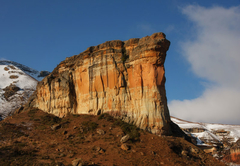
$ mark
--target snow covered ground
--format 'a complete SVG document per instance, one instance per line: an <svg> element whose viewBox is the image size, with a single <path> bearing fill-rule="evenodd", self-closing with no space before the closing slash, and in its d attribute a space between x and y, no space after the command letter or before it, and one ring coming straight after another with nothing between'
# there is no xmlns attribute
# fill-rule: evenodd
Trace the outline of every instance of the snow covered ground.
<svg viewBox="0 0 240 166"><path fill-rule="evenodd" d="M0 60L0 116L3 118L7 116L22 105L26 103L31 94L35 91L38 81L42 80L44 78L43 77L39 71L30 68L21 64L15 62L3 60ZM6 88L11 86L16 87L18 87L18 91L17 89L13 94L7 95L6 94L6 93L10 93L11 89L6 90Z"/></svg>
<svg viewBox="0 0 240 166"><path fill-rule="evenodd" d="M13 84L20 88L20 89L24 89L29 88L35 89L36 86L38 81L35 78L31 77L25 73L20 69L15 66L11 65L0 65L0 88L3 89L11 84Z"/></svg>
<svg viewBox="0 0 240 166"><path fill-rule="evenodd" d="M34 78L39 81L41 81L44 77L45 76L41 76L41 72L40 72L36 70L26 66L19 63L7 60L0 60L0 65L11 65L16 67L21 70L26 74ZM50 73L47 71L42 71L45 72Z"/></svg>
<svg viewBox="0 0 240 166"><path fill-rule="evenodd" d="M225 139L227 139L232 143L236 142L240 137L240 125L236 125L220 124L203 123L191 122L183 120L173 117L171 117L171 120L184 130L191 131L193 131L191 134L201 140L202 140L202 143L199 142L199 144L204 144L203 142L210 141L218 141L222 142ZM201 132L194 132L194 131L198 131L197 130Z"/></svg>

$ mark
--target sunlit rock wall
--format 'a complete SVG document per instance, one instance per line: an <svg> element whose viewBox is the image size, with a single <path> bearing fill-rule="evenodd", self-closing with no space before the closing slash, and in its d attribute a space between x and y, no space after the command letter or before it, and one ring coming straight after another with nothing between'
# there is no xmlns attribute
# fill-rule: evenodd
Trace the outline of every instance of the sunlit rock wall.
<svg viewBox="0 0 240 166"><path fill-rule="evenodd" d="M155 134L166 135L171 134L170 123L170 118L167 103L165 88L165 75L164 63L167 51L169 47L170 43L165 37L164 33L157 33L140 39L131 39L123 42L118 40L106 42L97 46L90 47L82 53L68 58L57 66L51 74L38 84L34 99L33 97L28 104L42 110L56 115L62 117L69 113L78 114L95 114L108 113L127 122L132 123Z"/></svg>

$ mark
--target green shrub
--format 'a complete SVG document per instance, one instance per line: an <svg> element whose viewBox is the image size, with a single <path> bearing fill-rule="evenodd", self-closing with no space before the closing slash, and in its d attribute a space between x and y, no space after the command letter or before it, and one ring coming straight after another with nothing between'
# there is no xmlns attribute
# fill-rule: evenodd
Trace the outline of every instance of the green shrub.
<svg viewBox="0 0 240 166"><path fill-rule="evenodd" d="M122 120L118 119L114 122L115 127L116 126L120 126L122 130L125 134L129 134L130 138L130 139L132 142L139 141L140 134L139 131L139 127L138 129L135 125L124 122Z"/></svg>
<svg viewBox="0 0 240 166"><path fill-rule="evenodd" d="M81 123L83 124L82 125L84 133L88 132L89 131L94 131L98 126L98 124L94 122L86 121Z"/></svg>
<svg viewBox="0 0 240 166"><path fill-rule="evenodd" d="M42 123L46 124L47 125L54 125L52 124L60 123L61 122L61 118L58 117L50 114L45 114L47 115L41 116L41 119Z"/></svg>
<svg viewBox="0 0 240 166"><path fill-rule="evenodd" d="M39 110L36 108L30 108L32 109L28 112L28 116L33 118L37 112Z"/></svg>
<svg viewBox="0 0 240 166"><path fill-rule="evenodd" d="M123 63L129 58L129 55L123 54L121 58Z"/></svg>
<svg viewBox="0 0 240 166"><path fill-rule="evenodd" d="M0 153L1 157L0 160L0 164L1 166L18 165L27 165L25 166L36 165L34 164L36 160L35 158L36 154L36 151L33 149L29 147L30 148L26 148L22 143L22 146L9 146L1 147L0 149ZM22 148L25 147L24 149Z"/></svg>
<svg viewBox="0 0 240 166"><path fill-rule="evenodd" d="M40 130L45 130L46 128L46 126L42 125L35 127Z"/></svg>
<svg viewBox="0 0 240 166"><path fill-rule="evenodd" d="M98 118L98 120L105 119L108 121L112 122L114 119L114 118L107 113L105 113L101 114Z"/></svg>
<svg viewBox="0 0 240 166"><path fill-rule="evenodd" d="M110 115L106 113L101 114L98 118L98 120L105 119L108 121L113 122L113 126L120 126L122 130L125 134L129 134L130 138L130 139L132 142L139 141L140 133L139 134L140 129L135 126L136 125L130 124L125 122L120 119L115 119Z"/></svg>
<svg viewBox="0 0 240 166"><path fill-rule="evenodd" d="M125 63L125 62L129 57L129 55L127 55L126 50L124 47L122 50L122 57L121 58L123 63Z"/></svg>
<svg viewBox="0 0 240 166"><path fill-rule="evenodd" d="M74 118L75 117L80 117L80 115L78 114L72 114Z"/></svg>
<svg viewBox="0 0 240 166"><path fill-rule="evenodd" d="M23 129L27 127L25 127L20 125L18 126L14 124L12 124L8 122L2 122L1 125L3 127L0 127L0 131L1 135L13 135L13 137L17 137L26 136L26 134L21 130Z"/></svg>

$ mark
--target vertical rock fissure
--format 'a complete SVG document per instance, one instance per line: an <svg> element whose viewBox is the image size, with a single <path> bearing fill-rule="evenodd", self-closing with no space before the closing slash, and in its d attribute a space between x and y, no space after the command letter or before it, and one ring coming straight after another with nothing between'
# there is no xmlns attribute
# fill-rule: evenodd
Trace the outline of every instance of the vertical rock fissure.
<svg viewBox="0 0 240 166"><path fill-rule="evenodd" d="M140 79L141 83L141 97L143 97L144 93L144 89L143 80L142 76L143 78L142 71L142 65L140 65L140 77L141 81Z"/></svg>
<svg viewBox="0 0 240 166"><path fill-rule="evenodd" d="M75 113L77 112L76 107L77 109L77 105L76 94L75 87L73 79L73 76L71 72L69 75L69 86L68 84L69 88L69 96L70 104L70 108L72 108L72 112L70 113Z"/></svg>
<svg viewBox="0 0 240 166"><path fill-rule="evenodd" d="M124 48L124 44L123 42L122 51L121 49L122 55L121 59L123 64L124 64L129 57L129 54L128 56L125 46Z"/></svg>
<svg viewBox="0 0 240 166"><path fill-rule="evenodd" d="M117 61L116 63L115 59L113 55L111 55L114 65L118 72L119 74L120 72L120 71L117 65Z"/></svg>
<svg viewBox="0 0 240 166"><path fill-rule="evenodd" d="M92 95L93 91L93 67L91 66L88 67L89 75L89 88L90 98L92 101L93 97L93 93ZM89 101L90 103L90 100Z"/></svg>
<svg viewBox="0 0 240 166"><path fill-rule="evenodd" d="M125 59L126 60L122 61L124 69L123 73L122 71L125 86L124 86L126 90L126 92L128 92L128 88L127 84L128 80L128 74L127 69L125 63L128 58L129 60L129 55L128 55L125 47L125 43L123 43L122 54L124 55L122 55Z"/></svg>
<svg viewBox="0 0 240 166"><path fill-rule="evenodd" d="M108 59L108 55L105 55L105 60L106 72L107 82L107 86L105 87L109 87L109 82L108 79L109 81L108 74L108 64L107 66Z"/></svg>
<svg viewBox="0 0 240 166"><path fill-rule="evenodd" d="M47 80L49 91L51 91L51 83L54 78L55 77L51 74L48 78L47 76Z"/></svg>

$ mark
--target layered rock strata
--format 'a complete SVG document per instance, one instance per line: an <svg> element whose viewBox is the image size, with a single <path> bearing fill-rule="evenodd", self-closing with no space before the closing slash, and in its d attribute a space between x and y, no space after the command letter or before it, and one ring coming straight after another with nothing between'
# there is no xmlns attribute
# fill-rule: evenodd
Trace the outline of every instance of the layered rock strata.
<svg viewBox="0 0 240 166"><path fill-rule="evenodd" d="M38 108L49 113L62 117L69 113L76 114L97 114L108 113L125 121L136 125L142 129L146 129L153 133L166 135L171 134L170 123L170 118L167 103L165 88L165 74L164 63L170 43L165 37L164 33L157 33L140 39L134 38L123 42L119 40L109 41L99 45L90 47L85 51L77 55L67 58L56 67L53 72L42 80L38 85L34 96L27 105Z"/></svg>

